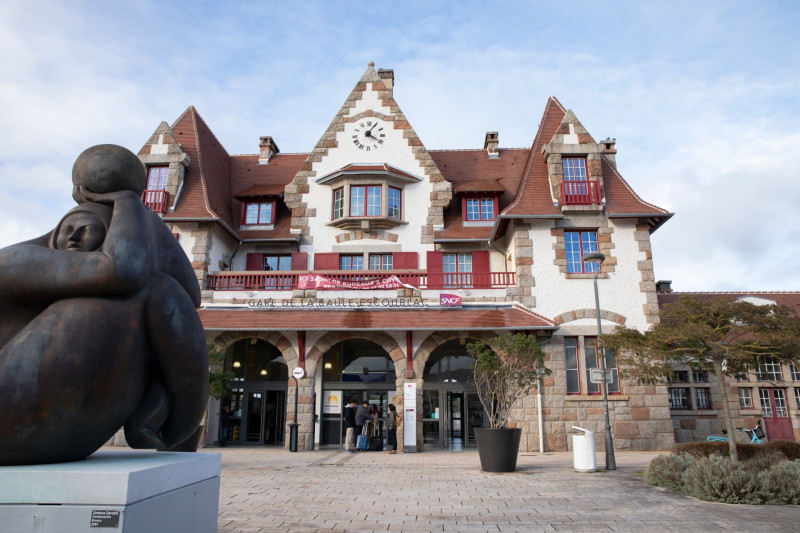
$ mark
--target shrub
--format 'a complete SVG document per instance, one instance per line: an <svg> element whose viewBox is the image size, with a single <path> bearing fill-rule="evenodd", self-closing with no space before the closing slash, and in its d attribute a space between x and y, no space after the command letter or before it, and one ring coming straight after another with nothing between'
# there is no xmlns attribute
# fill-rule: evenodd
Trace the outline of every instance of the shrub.
<svg viewBox="0 0 800 533"><path fill-rule="evenodd" d="M707 457L711 455L728 455L728 442L723 442L696 441L677 445L675 454L689 455L693 457Z"/></svg>
<svg viewBox="0 0 800 533"><path fill-rule="evenodd" d="M759 473L764 503L780 505L785 504L800 504L800 460L783 461L776 464L766 471Z"/></svg>
<svg viewBox="0 0 800 533"><path fill-rule="evenodd" d="M800 459L800 443L792 441L777 440L768 442L762 445L765 449L779 452L789 461L794 461Z"/></svg>
<svg viewBox="0 0 800 533"><path fill-rule="evenodd" d="M683 492L691 496L704 500L731 503L759 504L763 502L761 476L732 462L729 458L716 455L712 455L708 457L695 457L688 465L682 476Z"/></svg>
<svg viewBox="0 0 800 533"><path fill-rule="evenodd" d="M644 481L650 485L658 486L674 490L682 490L682 475L691 460L689 456L669 454L671 455L660 455L654 458L648 466L644 474Z"/></svg>
<svg viewBox="0 0 800 533"><path fill-rule="evenodd" d="M745 468L756 473L765 471L776 465L786 461L785 455L776 450L774 450L765 448L749 458L742 460L741 464Z"/></svg>

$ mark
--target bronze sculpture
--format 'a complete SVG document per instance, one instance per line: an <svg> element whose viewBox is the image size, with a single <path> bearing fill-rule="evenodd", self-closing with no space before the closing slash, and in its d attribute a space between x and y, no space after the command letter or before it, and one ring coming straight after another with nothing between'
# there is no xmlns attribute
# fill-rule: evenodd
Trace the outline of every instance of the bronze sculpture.
<svg viewBox="0 0 800 533"><path fill-rule="evenodd" d="M124 425L127 443L134 448L171 448L189 438L202 420L208 396L208 368L205 336L196 311L200 303L200 291L192 266L164 222L139 199L146 182L145 169L133 153L119 146L99 145L82 152L73 169L74 198L80 204L69 212L49 235L0 249L0 465L53 463L83 459L98 449Z"/></svg>

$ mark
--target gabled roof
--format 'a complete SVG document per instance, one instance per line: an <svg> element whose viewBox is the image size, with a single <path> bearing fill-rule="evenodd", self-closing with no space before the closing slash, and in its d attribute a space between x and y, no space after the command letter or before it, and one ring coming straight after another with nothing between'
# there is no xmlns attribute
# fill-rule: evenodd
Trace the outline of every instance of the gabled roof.
<svg viewBox="0 0 800 533"><path fill-rule="evenodd" d="M606 210L610 218L617 218L636 217L647 218L650 226L651 233L673 216L668 211L642 200L622 177L614 166L610 164L607 158L603 156L602 163L602 168L606 201Z"/></svg>
<svg viewBox="0 0 800 533"><path fill-rule="evenodd" d="M174 211L164 216L165 220L185 218L210 219L219 219L230 227L232 222L230 207L231 196L230 179L230 157L225 149L192 105L176 121L172 127L173 134L183 149L191 158L190 164L186 172L182 190Z"/></svg>

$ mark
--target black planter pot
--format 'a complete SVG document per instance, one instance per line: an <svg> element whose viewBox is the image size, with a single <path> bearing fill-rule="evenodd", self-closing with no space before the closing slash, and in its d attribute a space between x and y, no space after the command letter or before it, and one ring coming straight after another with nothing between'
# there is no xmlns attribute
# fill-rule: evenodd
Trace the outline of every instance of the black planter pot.
<svg viewBox="0 0 800 533"><path fill-rule="evenodd" d="M498 429L482 428L475 428L475 432L482 472L515 472L522 428L502 428Z"/></svg>

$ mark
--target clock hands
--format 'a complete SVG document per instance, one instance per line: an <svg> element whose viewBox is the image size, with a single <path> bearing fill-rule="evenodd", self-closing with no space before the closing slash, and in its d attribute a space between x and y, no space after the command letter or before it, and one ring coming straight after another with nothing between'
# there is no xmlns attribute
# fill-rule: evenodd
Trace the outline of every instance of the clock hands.
<svg viewBox="0 0 800 533"><path fill-rule="evenodd" d="M375 139L374 138L371 133L374 128L378 125L377 121L370 129L365 132L365 136L368 137Z"/></svg>

